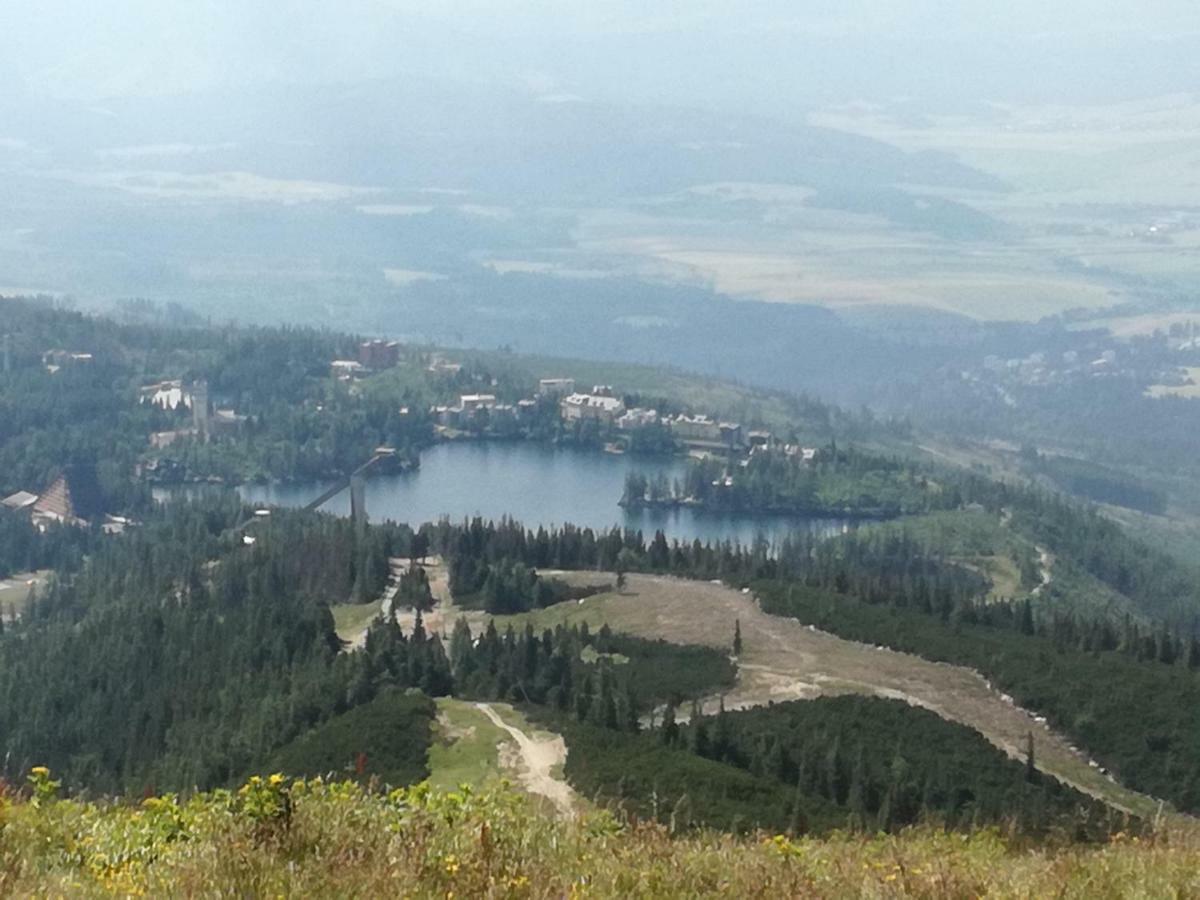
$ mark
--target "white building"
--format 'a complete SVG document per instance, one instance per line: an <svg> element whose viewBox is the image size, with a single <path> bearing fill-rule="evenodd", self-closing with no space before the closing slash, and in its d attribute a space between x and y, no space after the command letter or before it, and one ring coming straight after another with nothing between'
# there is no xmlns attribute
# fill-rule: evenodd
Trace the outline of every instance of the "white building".
<svg viewBox="0 0 1200 900"><path fill-rule="evenodd" d="M633 430L657 424L660 420L656 409L632 408L616 419L615 424L619 430Z"/></svg>
<svg viewBox="0 0 1200 900"><path fill-rule="evenodd" d="M31 509L38 500L39 496L26 491L19 491L1 500L0 505L10 510L21 512Z"/></svg>
<svg viewBox="0 0 1200 900"><path fill-rule="evenodd" d="M538 395L546 397L561 397L575 393L576 383L574 378L545 378L538 381Z"/></svg>
<svg viewBox="0 0 1200 900"><path fill-rule="evenodd" d="M560 401L560 409L562 418L567 421L594 420L606 424L611 424L626 411L625 404L618 398L608 395L573 393Z"/></svg>
<svg viewBox="0 0 1200 900"><path fill-rule="evenodd" d="M141 391L141 403L157 406L165 410L174 410L182 406L190 408L192 403L191 395L185 391L181 381L175 380L143 387Z"/></svg>
<svg viewBox="0 0 1200 900"><path fill-rule="evenodd" d="M363 373L364 369L361 363L356 360L333 360L330 365L331 375L340 380L349 380Z"/></svg>
<svg viewBox="0 0 1200 900"><path fill-rule="evenodd" d="M464 394L460 396L460 406L464 412L473 413L479 409L490 408L496 406L497 402L496 396L492 394Z"/></svg>
<svg viewBox="0 0 1200 900"><path fill-rule="evenodd" d="M752 452L756 450L769 450L774 444L774 440L770 431L762 430L750 430L747 435L747 442Z"/></svg>
<svg viewBox="0 0 1200 900"><path fill-rule="evenodd" d="M670 428L672 433L676 438L686 441L694 441L717 442L722 440L721 425L706 414L699 414L692 416L681 414L665 421Z"/></svg>

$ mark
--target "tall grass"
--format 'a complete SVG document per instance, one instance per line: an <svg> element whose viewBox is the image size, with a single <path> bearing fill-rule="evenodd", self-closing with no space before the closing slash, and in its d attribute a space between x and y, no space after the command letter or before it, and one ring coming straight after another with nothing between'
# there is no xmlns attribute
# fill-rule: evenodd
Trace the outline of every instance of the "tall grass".
<svg viewBox="0 0 1200 900"><path fill-rule="evenodd" d="M963 835L922 827L893 836L834 835L824 839L742 838L706 832L675 836L658 824L623 822L603 810L567 822L545 817L516 790L434 792L425 786L375 793L351 783L256 778L236 792L216 791L185 799L165 795L135 802L63 800L43 769L21 791L7 790L0 802L0 896L473 897L981 897L1175 897L1200 895L1200 833L1177 826L1140 839L1118 835L1105 845L1020 846L994 829Z"/></svg>

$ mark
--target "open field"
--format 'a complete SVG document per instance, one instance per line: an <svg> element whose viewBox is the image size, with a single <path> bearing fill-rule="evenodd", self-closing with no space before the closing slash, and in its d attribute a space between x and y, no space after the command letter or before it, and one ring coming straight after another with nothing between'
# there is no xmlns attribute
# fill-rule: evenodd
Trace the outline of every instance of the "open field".
<svg viewBox="0 0 1200 900"><path fill-rule="evenodd" d="M1170 396L1186 398L1200 398L1200 367L1187 367L1183 370L1186 383L1179 385L1153 385L1148 388L1146 393L1154 398Z"/></svg>
<svg viewBox="0 0 1200 900"><path fill-rule="evenodd" d="M51 573L47 570L36 572L17 573L0 580L0 617L10 619L20 614L24 604L31 591L36 587L43 585Z"/></svg>
<svg viewBox="0 0 1200 900"><path fill-rule="evenodd" d="M870 530L904 534L942 550L950 561L978 573L991 583L986 599L991 602L1029 595L1029 590L1022 588L1020 568L1016 561L1024 554L1034 555L1039 552L1028 540L1009 529L1009 514L997 516L980 510L932 513L869 526Z"/></svg>
<svg viewBox="0 0 1200 900"><path fill-rule="evenodd" d="M814 123L872 136L912 151L939 150L954 152L963 161L1056 201L1069 197L1080 202L1132 202L1141 204L1194 205L1200 200L1200 181L1196 177L1196 164L1200 156L1200 98L1181 94L1099 106L1018 106L995 104L973 115L928 116L917 119L889 116L885 110L865 108L830 110L811 117Z"/></svg>
<svg viewBox="0 0 1200 900"><path fill-rule="evenodd" d="M212 199L234 201L270 202L284 204L345 200L367 196L378 191L373 188L317 181L271 178L244 171L229 171L198 174L158 170L131 170L99 173L69 171L53 173L63 180L89 186L112 188L143 196L170 199Z"/></svg>
<svg viewBox="0 0 1200 900"><path fill-rule="evenodd" d="M471 702L441 697L437 702L436 735L429 752L430 783L437 789L452 790L463 784L479 787L494 786L501 779L500 748L510 738Z"/></svg>
<svg viewBox="0 0 1200 900"><path fill-rule="evenodd" d="M1013 758L1023 758L1026 736L1033 733L1039 769L1122 809L1153 816L1159 806L1154 800L1121 787L1091 766L1086 758L1027 711L1018 708L973 671L841 639L787 619L767 615L760 610L754 598L721 585L654 576L631 575L624 593L599 595L577 604L562 604L527 615L496 620L501 629L509 620L517 627L529 620L536 628L551 627L560 622L588 622L593 629L607 623L613 630L648 638L719 647L730 646L735 621L740 622L744 644L736 686L724 696L726 708L735 709L824 695L863 693L907 701L976 729ZM472 613L473 625L482 625L487 617ZM594 578L594 573L579 573L573 577ZM706 705L716 709L717 697Z"/></svg>
<svg viewBox="0 0 1200 900"><path fill-rule="evenodd" d="M951 561L977 572L990 581L991 585L987 594L987 602L998 602L1022 596L1027 592L1022 590L1020 582L1020 573L1010 557L999 555L972 557L952 557Z"/></svg>
<svg viewBox="0 0 1200 900"><path fill-rule="evenodd" d="M1029 233L1002 240L957 241L893 224L876 215L814 209L789 185L740 184L729 186L728 201L751 200L759 207L753 215L700 227L692 220L673 216L650 217L605 211L584 216L578 233L580 249L594 256L627 260L633 268L658 265L661 279L700 282L732 296L766 301L811 303L836 308L886 305L930 308L983 320L1034 320L1070 309L1108 307L1124 299L1120 291L1103 279L1078 271L1064 272L1056 260L1065 253L1072 256L1081 246L1075 238L1066 246L1045 247L1029 238L1040 238L1041 224L1030 221ZM1022 219L1014 208L987 209L1001 222ZM969 205L998 202L994 197L970 195Z"/></svg>
<svg viewBox="0 0 1200 900"><path fill-rule="evenodd" d="M1157 331L1168 332L1174 325L1189 328L1200 325L1200 309L1193 312L1181 312L1147 313L1139 315L1132 315L1109 319L1090 320L1085 327L1101 327L1109 329L1115 336L1126 338L1143 335L1149 335Z"/></svg>
<svg viewBox="0 0 1200 900"><path fill-rule="evenodd" d="M340 639L349 643L354 643L358 641L371 622L380 612L380 604L376 600L362 604L341 604L330 607L334 618L335 630Z"/></svg>
<svg viewBox="0 0 1200 900"><path fill-rule="evenodd" d="M380 599L360 604L338 604L330 607L338 636L351 647L359 647L365 639L365 633L372 621L378 616L391 614L398 575L410 566L412 561L404 558L395 558L390 561L392 574L391 582ZM447 636L454 619L446 617L454 612L448 586L448 576L442 560L438 556L427 557L423 564L430 582L431 591L438 606L423 616L423 622L427 631ZM398 607L395 611L395 619L406 632L413 630L417 613L409 607Z"/></svg>
<svg viewBox="0 0 1200 900"><path fill-rule="evenodd" d="M544 802L558 815L567 816L580 808L580 800L563 778L562 770L567 751L562 736L534 728L522 715L507 704L470 702L448 698L438 699L437 733L429 754L430 782L435 789L452 790L464 784L483 789L494 788L505 778Z"/></svg>
<svg viewBox="0 0 1200 900"><path fill-rule="evenodd" d="M1040 266L1060 267L1060 276L1070 284L1114 287L1114 296L1127 295L1130 300L1165 287L1170 296L1193 295L1198 281L1193 255L1200 242L1200 174L1200 99L1180 95L1095 107L1015 106L995 105L968 115L922 116L890 115L886 109L859 107L830 110L814 115L812 122L877 138L914 152L943 152L1005 181L1007 191L961 193L953 197L1010 226L1020 235L1021 252ZM1173 313L1154 313L1127 326L1121 318L1097 322L1120 332L1151 329ZM1069 287L1061 294L1064 301L1075 292Z"/></svg>

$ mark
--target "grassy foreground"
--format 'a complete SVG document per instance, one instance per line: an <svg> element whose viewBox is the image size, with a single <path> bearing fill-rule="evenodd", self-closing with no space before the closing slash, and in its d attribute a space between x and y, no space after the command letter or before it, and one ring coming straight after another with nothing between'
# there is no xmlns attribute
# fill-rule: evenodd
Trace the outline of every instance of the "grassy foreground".
<svg viewBox="0 0 1200 900"><path fill-rule="evenodd" d="M1119 836L1103 846L1019 847L994 830L963 836L921 827L892 837L836 835L827 839L737 838L708 832L674 837L661 825L622 822L603 810L568 822L537 814L527 799L513 789L432 791L426 785L373 794L350 782L297 781L279 775L253 779L237 792L215 791L183 801L168 795L130 805L59 800L48 771L35 768L26 789L6 792L0 803L0 896L581 897L771 896L868 897L1179 897L1200 895L1200 836L1178 830L1143 839Z"/></svg>

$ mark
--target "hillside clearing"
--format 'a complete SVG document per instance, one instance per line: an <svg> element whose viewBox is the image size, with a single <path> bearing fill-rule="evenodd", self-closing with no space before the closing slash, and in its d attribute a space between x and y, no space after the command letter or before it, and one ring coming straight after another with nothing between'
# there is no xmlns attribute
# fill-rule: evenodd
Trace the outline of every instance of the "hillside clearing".
<svg viewBox="0 0 1200 900"><path fill-rule="evenodd" d="M551 801L560 816L570 816L575 808L576 794L562 778L561 771L567 755L566 744L561 736L542 732L532 736L519 728L504 721L491 704L477 702L476 707L496 726L508 734L514 742L519 753L518 768L520 782L528 792L544 797Z"/></svg>
<svg viewBox="0 0 1200 900"><path fill-rule="evenodd" d="M561 736L534 728L520 713L507 704L471 702L442 697L438 702L437 734L429 753L430 784L436 789L453 790L464 784L477 788L492 788L507 776L529 794L547 801L559 816L569 816L580 807L580 799L563 779L562 770L568 750Z"/></svg>
<svg viewBox="0 0 1200 900"><path fill-rule="evenodd" d="M364 604L339 604L330 607L334 622L335 631L341 640L352 646L360 646L369 625L380 613L380 602L372 601Z"/></svg>
<svg viewBox="0 0 1200 900"><path fill-rule="evenodd" d="M438 698L437 703L437 717L435 727L435 737L430 747L428 763L430 772L429 781L435 789L454 790L464 783L476 788L489 787L499 782L501 775L499 749L508 739L507 735L470 702L449 698Z"/></svg>
<svg viewBox="0 0 1200 900"><path fill-rule="evenodd" d="M7 619L13 619L19 615L31 591L44 585L52 573L47 570L36 572L17 573L0 580L0 617Z"/></svg>
<svg viewBox="0 0 1200 900"><path fill-rule="evenodd" d="M780 701L850 693L868 694L907 701L975 729L1011 757L1023 759L1028 735L1033 734L1037 768L1118 808L1151 817L1159 810L1157 801L1119 786L1037 718L988 685L985 679L971 670L838 638L793 620L764 614L753 597L719 584L687 581L663 576L629 575L625 591L496 621L502 629L507 621L518 627L529 621L538 629L561 623L586 622L594 629L606 623L615 631L652 639L728 648L736 621L740 622L743 640L737 685L722 697L727 709L747 708ZM595 579L595 573L562 573L566 579ZM705 705L705 711L715 711L720 699L713 697ZM482 625L488 617L473 613L473 625Z"/></svg>

